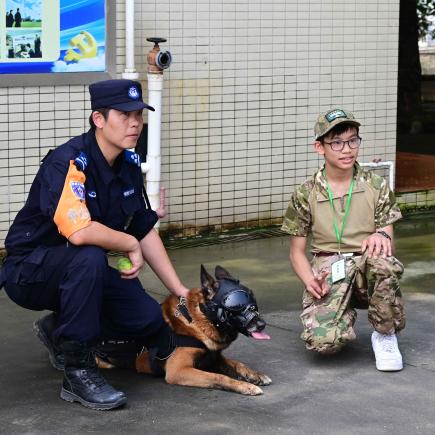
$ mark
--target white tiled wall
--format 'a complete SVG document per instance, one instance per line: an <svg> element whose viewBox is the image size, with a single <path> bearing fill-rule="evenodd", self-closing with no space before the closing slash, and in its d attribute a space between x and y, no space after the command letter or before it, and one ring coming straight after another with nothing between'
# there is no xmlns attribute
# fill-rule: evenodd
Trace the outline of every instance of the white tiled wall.
<svg viewBox="0 0 435 435"><path fill-rule="evenodd" d="M200 231L219 230L228 227L266 225L280 221L292 190L318 167L319 161L312 151L312 126L318 113L334 106L341 106L354 112L362 124L362 161L376 157L395 161L399 0L307 0L303 2L295 0L137 0L136 5L136 44L137 66L142 80L146 82L146 54L151 47L145 38L154 36L165 37L169 41L161 47L172 51L174 63L165 73L162 136L162 178L168 192L169 216L163 220L162 227L187 235ZM40 159L48 150L85 130L89 111L86 86L64 86L21 88L0 88L0 246L12 220L24 201ZM122 74L124 61L124 1L117 1L117 73Z"/></svg>

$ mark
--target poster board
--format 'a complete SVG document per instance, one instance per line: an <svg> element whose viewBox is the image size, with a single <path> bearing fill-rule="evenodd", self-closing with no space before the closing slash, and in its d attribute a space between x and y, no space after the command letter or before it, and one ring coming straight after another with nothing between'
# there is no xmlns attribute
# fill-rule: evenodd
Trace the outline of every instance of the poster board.
<svg viewBox="0 0 435 435"><path fill-rule="evenodd" d="M106 0L0 0L0 12L4 17L0 25L0 86L10 86L46 84L70 84L87 83L91 80L108 77L114 65L109 54L110 41L114 41L114 35L108 36L110 6Z"/></svg>

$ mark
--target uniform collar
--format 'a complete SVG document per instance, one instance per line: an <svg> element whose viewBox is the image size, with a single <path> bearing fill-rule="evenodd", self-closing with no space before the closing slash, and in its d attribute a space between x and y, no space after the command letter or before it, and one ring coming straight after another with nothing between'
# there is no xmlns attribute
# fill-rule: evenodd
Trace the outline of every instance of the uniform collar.
<svg viewBox="0 0 435 435"><path fill-rule="evenodd" d="M327 188L327 183L325 178L323 174L325 168L324 164L314 176L315 185L317 186L317 201L329 200ZM354 168L354 176L355 184L353 189L353 193L361 192L364 191L363 182L363 170L359 164L355 161ZM335 194L332 198L336 198Z"/></svg>
<svg viewBox="0 0 435 435"><path fill-rule="evenodd" d="M100 174L102 180L105 185L108 185L118 176L125 179L126 173L126 163L122 152L117 159L121 159L119 170L119 172L115 172L113 168L110 166L102 153L100 148L96 140L95 133L90 129L86 135L90 150L90 154L99 174Z"/></svg>

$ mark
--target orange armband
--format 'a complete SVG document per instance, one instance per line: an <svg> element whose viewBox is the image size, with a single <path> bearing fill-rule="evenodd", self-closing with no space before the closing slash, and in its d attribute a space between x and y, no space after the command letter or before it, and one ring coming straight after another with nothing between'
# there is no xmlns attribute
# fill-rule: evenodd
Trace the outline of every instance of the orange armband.
<svg viewBox="0 0 435 435"><path fill-rule="evenodd" d="M85 197L85 187L84 185L86 178L85 174L77 169L73 160L71 160L60 199L54 216L54 221L58 228L60 234L68 238L75 232L90 225L91 219L89 212L86 206Z"/></svg>

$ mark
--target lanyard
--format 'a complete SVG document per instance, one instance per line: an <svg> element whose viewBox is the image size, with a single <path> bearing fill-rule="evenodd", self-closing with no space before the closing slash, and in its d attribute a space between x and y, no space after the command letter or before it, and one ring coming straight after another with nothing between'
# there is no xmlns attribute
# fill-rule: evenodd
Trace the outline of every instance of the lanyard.
<svg viewBox="0 0 435 435"><path fill-rule="evenodd" d="M324 169L323 173L326 183L329 201L333 212L333 224L336 237L339 247L339 253L341 250L341 241L345 226L350 206L351 199L354 185L354 179L353 177L349 187L347 200L342 224L341 231L338 230L338 226L335 218L335 214L336 214L334 205L333 200L333 196L328 183L326 175L326 171Z"/></svg>

